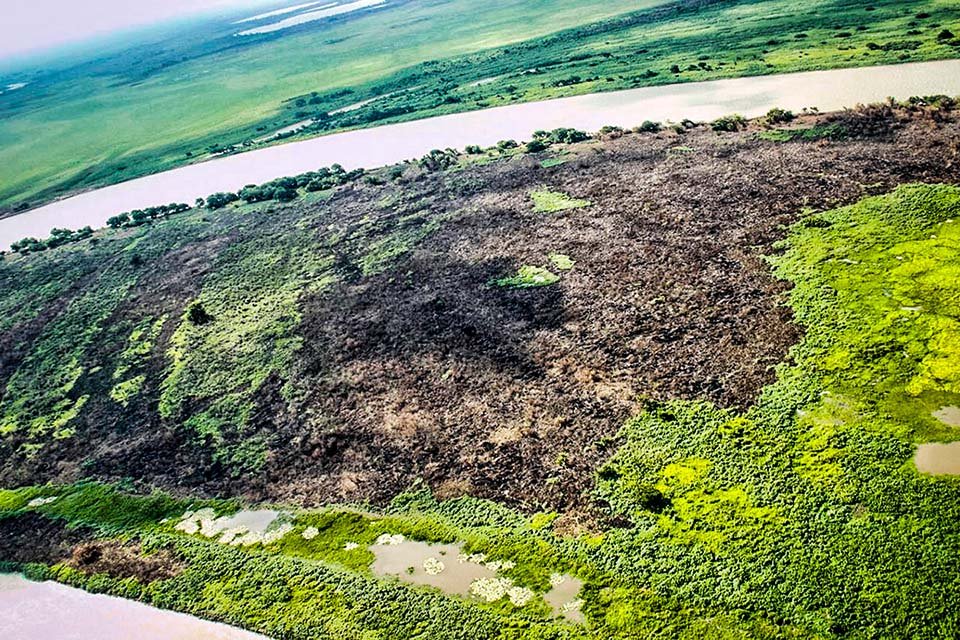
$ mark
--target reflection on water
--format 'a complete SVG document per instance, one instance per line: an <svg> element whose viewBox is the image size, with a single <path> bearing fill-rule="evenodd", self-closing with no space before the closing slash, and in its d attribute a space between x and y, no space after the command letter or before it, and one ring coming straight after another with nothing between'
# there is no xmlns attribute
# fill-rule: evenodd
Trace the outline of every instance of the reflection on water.
<svg viewBox="0 0 960 640"><path fill-rule="evenodd" d="M162 610L141 603L99 594L93 594L53 582L32 583L19 575L0 574L0 638L7 640L266 640L265 636L224 625L203 620L184 614Z"/></svg>
<svg viewBox="0 0 960 640"><path fill-rule="evenodd" d="M109 217L124 211L172 202L189 202L217 191L235 191L248 184L265 182L281 176L293 175L338 163L349 169L381 166L420 156L436 148L462 148L469 144L489 146L504 138L527 139L534 130L566 126L595 131L605 125L634 126L645 120L709 120L735 111L747 116L758 116L775 106L795 110L815 106L825 111L884 99L889 96L903 99L915 95L943 94L960 95L960 59L934 62L755 77L644 88L506 106L336 134L266 148L193 165L107 187L0 220L0 248L27 236L45 237L52 227L78 228L88 225L101 228Z"/></svg>

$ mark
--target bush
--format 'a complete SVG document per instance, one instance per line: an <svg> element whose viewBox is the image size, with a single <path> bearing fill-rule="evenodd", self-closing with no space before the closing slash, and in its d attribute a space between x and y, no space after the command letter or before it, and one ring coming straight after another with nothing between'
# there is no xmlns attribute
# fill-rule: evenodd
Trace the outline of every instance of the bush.
<svg viewBox="0 0 960 640"><path fill-rule="evenodd" d="M533 139L538 140L546 144L561 143L574 143L586 140L590 137L586 132L572 128L557 128L550 131L538 130L533 133Z"/></svg>
<svg viewBox="0 0 960 640"><path fill-rule="evenodd" d="M645 120L642 124L634 128L634 131L638 133L656 133L660 131L662 127L661 123L648 120Z"/></svg>
<svg viewBox="0 0 960 640"><path fill-rule="evenodd" d="M711 122L711 128L717 132L736 132L746 127L747 121L742 115L736 114L729 115L719 118Z"/></svg>
<svg viewBox="0 0 960 640"><path fill-rule="evenodd" d="M468 145L465 147L465 151L467 154L474 155L483 154L483 149L478 145Z"/></svg>
<svg viewBox="0 0 960 640"><path fill-rule="evenodd" d="M456 150L452 149L440 150L434 149L417 161L418 166L428 171L441 171L456 166L459 161L459 155Z"/></svg>
<svg viewBox="0 0 960 640"><path fill-rule="evenodd" d="M502 140L497 143L497 149L504 150L516 148L520 145L514 140L510 139L508 140Z"/></svg>
<svg viewBox="0 0 960 640"><path fill-rule="evenodd" d="M544 151L549 147L545 143L539 140L535 139L526 143L525 148L526 153L534 153Z"/></svg>
<svg viewBox="0 0 960 640"><path fill-rule="evenodd" d="M213 320L213 317L206 311L201 302L195 301L187 308L187 318L193 325L201 325L206 324Z"/></svg>
<svg viewBox="0 0 960 640"><path fill-rule="evenodd" d="M794 120L795 116L791 111L778 108L772 108L767 113L765 117L765 121L767 125L772 125L788 123Z"/></svg>
<svg viewBox="0 0 960 640"><path fill-rule="evenodd" d="M122 213L108 218L107 223L108 226L115 229L124 226L130 222L130 217L128 213Z"/></svg>
<svg viewBox="0 0 960 640"><path fill-rule="evenodd" d="M615 139L621 137L624 133L623 128L613 125L604 125L598 132L598 137L605 139Z"/></svg>

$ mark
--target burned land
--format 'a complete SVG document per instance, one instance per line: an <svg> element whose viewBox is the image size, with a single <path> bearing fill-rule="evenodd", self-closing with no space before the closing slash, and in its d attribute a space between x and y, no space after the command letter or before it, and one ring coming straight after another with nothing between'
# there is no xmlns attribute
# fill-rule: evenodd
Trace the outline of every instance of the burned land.
<svg viewBox="0 0 960 640"><path fill-rule="evenodd" d="M802 116L785 130L825 132L823 136L769 136L760 122L730 133L701 126L650 133L609 132L599 139L496 158L462 156L458 166L436 171L411 163L308 201L193 211L152 226L99 232L92 239L31 256L6 256L0 270L0 290L9 307L0 329L0 385L4 426L0 449L0 485L127 479L177 492L193 492L312 505L335 501L383 503L418 481L442 498L465 495L495 499L526 511L590 509L595 470L615 451L621 424L649 401L706 399L722 407L750 407L801 335L783 301L787 289L766 264L789 225L809 214L857 201L908 182L957 182L960 128L953 113L880 108L849 113ZM540 267L558 279L543 286L500 286L525 266ZM73 553L75 562L121 562L123 553L87 547ZM532 191L575 199L577 206L537 212Z"/></svg>

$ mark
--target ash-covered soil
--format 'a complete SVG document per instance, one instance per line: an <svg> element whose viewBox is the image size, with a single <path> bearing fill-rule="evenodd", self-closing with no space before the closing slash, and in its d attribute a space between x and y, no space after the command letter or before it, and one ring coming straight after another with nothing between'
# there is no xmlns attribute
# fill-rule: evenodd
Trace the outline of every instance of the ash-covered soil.
<svg viewBox="0 0 960 640"><path fill-rule="evenodd" d="M252 428L270 437L270 453L263 473L238 477L210 466L181 429L160 422L150 404L131 409L124 424L106 417L87 422L86 439L96 435L96 454L79 445L62 445L56 458L12 469L9 460L0 479L25 481L134 477L175 490L190 490L312 505L328 501L386 501L421 479L442 498L466 494L494 499L528 510L577 510L589 506L594 469L615 450L618 427L648 399L706 399L727 407L749 407L800 335L784 302L785 284L774 279L762 258L805 211L832 208L907 182L957 182L960 129L954 117L900 116L900 124L870 122L859 139L786 143L757 140L757 129L719 134L701 126L683 133L636 134L570 146L565 164L544 169L533 155L438 174L409 169L398 183L347 187L323 205L294 205L237 233L257 233L257 227L304 220L321 234L329 224L345 229L418 211L451 218L383 273L364 277L345 255L343 277L330 289L303 298L300 334L304 340L283 393L283 380L269 379L260 390ZM180 313L223 240L197 242L189 271L175 271L185 260L176 258L136 291L127 306ZM489 284L525 265L546 266L563 277L556 285L523 290L504 289ZM529 191L540 186L593 202L591 206L557 213L534 213ZM562 273L549 265L553 252L570 256L576 266ZM811 126L832 116L806 116L794 126Z"/></svg>

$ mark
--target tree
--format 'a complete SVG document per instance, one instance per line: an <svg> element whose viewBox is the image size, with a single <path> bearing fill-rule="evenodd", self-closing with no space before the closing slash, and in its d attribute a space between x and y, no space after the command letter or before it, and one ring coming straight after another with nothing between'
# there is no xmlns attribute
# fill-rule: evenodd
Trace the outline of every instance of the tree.
<svg viewBox="0 0 960 640"><path fill-rule="evenodd" d="M129 223L130 219L129 213L125 212L108 218L107 223L108 226L115 229L123 226Z"/></svg>
<svg viewBox="0 0 960 640"><path fill-rule="evenodd" d="M219 192L210 195L206 199L206 207L211 210L218 209L238 200L239 196L235 193L229 192Z"/></svg>

